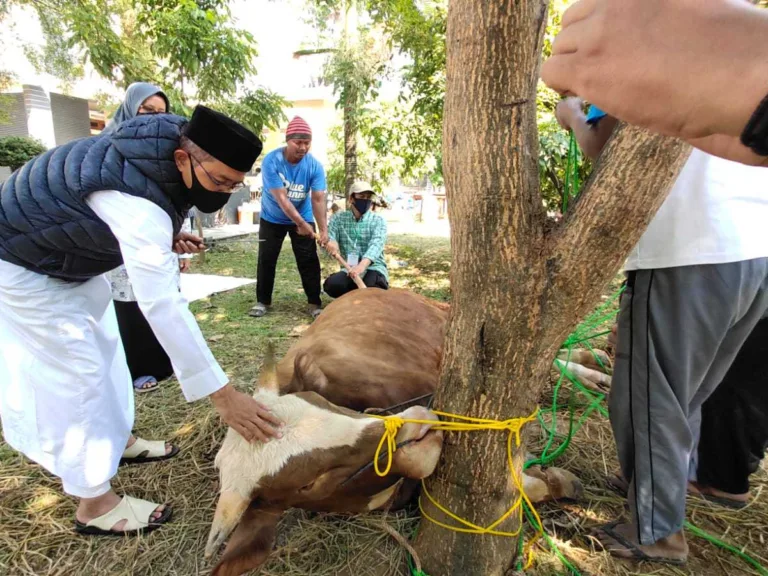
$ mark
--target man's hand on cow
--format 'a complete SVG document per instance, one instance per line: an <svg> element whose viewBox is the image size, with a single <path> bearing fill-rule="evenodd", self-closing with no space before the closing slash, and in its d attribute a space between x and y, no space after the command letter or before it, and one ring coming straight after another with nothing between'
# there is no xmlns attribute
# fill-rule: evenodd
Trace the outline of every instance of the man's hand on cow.
<svg viewBox="0 0 768 576"><path fill-rule="evenodd" d="M249 442L257 441L266 442L271 438L279 438L283 436L278 429L282 424L269 410L250 396L236 390L230 383L209 396L225 424L231 427Z"/></svg>
<svg viewBox="0 0 768 576"><path fill-rule="evenodd" d="M181 232L174 238L173 251L178 254L195 254L203 252L206 249L202 238L193 234L185 232Z"/></svg>
<svg viewBox="0 0 768 576"><path fill-rule="evenodd" d="M551 57L542 67L542 77L545 83L562 94L578 95L616 118L661 133L683 138L696 145L695 139L716 135L739 136L765 94L768 83L768 58L763 47L768 36L768 12L752 7L749 1L697 0L579 0L563 14L561 31L553 44ZM717 140L721 156L732 154L734 160L743 160L744 151L735 145L724 146ZM717 150L706 140L710 152Z"/></svg>
<svg viewBox="0 0 768 576"><path fill-rule="evenodd" d="M311 237L315 235L315 230L310 224L305 221L301 224L297 226L297 233L301 236L309 236Z"/></svg>

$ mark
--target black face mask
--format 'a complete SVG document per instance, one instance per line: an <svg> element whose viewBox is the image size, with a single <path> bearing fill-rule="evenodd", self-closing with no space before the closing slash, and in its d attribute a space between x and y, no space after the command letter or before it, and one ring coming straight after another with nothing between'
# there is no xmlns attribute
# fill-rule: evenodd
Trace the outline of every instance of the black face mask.
<svg viewBox="0 0 768 576"><path fill-rule="evenodd" d="M362 217L370 208L372 203L372 199L354 199L353 204L361 216Z"/></svg>
<svg viewBox="0 0 768 576"><path fill-rule="evenodd" d="M188 190L188 198L191 204L200 211L208 214L216 212L225 206L231 197L230 193L211 191L204 187L198 179L191 158L190 161L192 180L192 185Z"/></svg>

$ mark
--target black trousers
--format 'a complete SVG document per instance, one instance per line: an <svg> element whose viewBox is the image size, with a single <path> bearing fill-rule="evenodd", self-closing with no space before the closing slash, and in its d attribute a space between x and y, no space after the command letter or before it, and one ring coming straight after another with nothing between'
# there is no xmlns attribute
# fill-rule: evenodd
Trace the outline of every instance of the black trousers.
<svg viewBox="0 0 768 576"><path fill-rule="evenodd" d="M749 476L757 470L768 446L768 373L764 364L768 356L768 319L764 319L757 324L741 349L723 381L702 406L701 432L698 453L697 480L702 484L733 494L743 494L749 491Z"/></svg>
<svg viewBox="0 0 768 576"><path fill-rule="evenodd" d="M259 230L259 246L257 270L257 302L266 305L271 305L277 263L286 234L290 235L292 247L304 291L308 299L309 304L321 305L320 293L321 270L314 237L301 236L297 233L295 225L286 225L274 224L261 218Z"/></svg>
<svg viewBox="0 0 768 576"><path fill-rule="evenodd" d="M323 286L323 290L332 298L338 298L351 291L357 289L356 285L346 272L341 271L333 274L326 279ZM385 276L377 271L367 270L363 278L364 284L368 287L376 287L386 290L389 286Z"/></svg>
<svg viewBox="0 0 768 576"><path fill-rule="evenodd" d="M173 369L170 359L160 344L140 309L137 302L124 302L114 301L120 335L126 355L127 363L133 380L143 376L153 376L158 382L170 377L173 373Z"/></svg>

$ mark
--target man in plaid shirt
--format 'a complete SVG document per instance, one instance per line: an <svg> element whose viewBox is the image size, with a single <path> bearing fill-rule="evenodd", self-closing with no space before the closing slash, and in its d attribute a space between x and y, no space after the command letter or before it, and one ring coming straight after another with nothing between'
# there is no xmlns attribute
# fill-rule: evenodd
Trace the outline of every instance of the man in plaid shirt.
<svg viewBox="0 0 768 576"><path fill-rule="evenodd" d="M370 210L375 193L369 183L357 181L350 188L350 210L337 213L330 219L328 235L330 240L325 249L332 255L338 253L345 259L351 268L349 275L345 269L332 275L325 280L323 289L331 298L337 298L356 288L354 278L360 276L367 287L374 287L388 289L388 270L383 256L387 235L387 227L384 219Z"/></svg>

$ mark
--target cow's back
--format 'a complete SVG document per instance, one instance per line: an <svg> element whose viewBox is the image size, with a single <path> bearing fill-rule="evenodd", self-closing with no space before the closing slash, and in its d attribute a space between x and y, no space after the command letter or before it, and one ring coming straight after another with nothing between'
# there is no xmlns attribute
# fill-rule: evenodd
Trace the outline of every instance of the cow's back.
<svg viewBox="0 0 768 576"><path fill-rule="evenodd" d="M311 387L335 404L355 409L390 406L434 391L438 381L443 342L448 317L447 306L405 290L366 289L351 292L329 305L314 323L290 349L278 365L278 378L281 389L289 389L294 381L294 366L297 355L308 356L328 381L321 389Z"/></svg>

